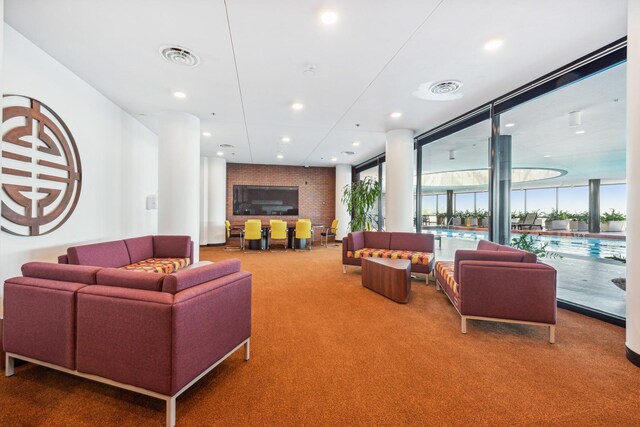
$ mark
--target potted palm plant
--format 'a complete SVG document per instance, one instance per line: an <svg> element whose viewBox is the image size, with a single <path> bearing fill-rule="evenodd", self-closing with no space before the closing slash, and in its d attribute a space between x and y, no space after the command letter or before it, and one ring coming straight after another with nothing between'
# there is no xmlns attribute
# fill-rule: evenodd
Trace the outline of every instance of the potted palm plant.
<svg viewBox="0 0 640 427"><path fill-rule="evenodd" d="M358 182L354 182L344 187L341 202L346 205L347 209L351 214L351 219L349 222L349 228L351 231L370 230L375 221L373 209L379 199L381 192L380 181L371 177L366 177Z"/></svg>
<svg viewBox="0 0 640 427"><path fill-rule="evenodd" d="M615 211L612 207L609 212L606 212L601 215L601 231L618 232L624 231L626 227L626 216L620 212Z"/></svg>
<svg viewBox="0 0 640 427"><path fill-rule="evenodd" d="M570 214L566 211L553 209L546 217L545 228L548 230L569 230Z"/></svg>

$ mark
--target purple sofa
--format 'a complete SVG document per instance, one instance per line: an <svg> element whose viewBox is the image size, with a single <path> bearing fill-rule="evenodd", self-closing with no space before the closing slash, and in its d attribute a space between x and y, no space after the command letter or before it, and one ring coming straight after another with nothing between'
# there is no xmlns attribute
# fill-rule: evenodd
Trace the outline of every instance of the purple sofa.
<svg viewBox="0 0 640 427"><path fill-rule="evenodd" d="M110 267L144 271L164 273L168 274L186 267L194 262L194 243L189 236L180 236L162 235L160 236L147 236L71 247L67 248L67 254L58 257L58 262L62 264L85 265L101 267Z"/></svg>
<svg viewBox="0 0 640 427"><path fill-rule="evenodd" d="M343 240L342 249L342 256L343 272L346 273L346 265L361 266L361 258L366 257L390 258L411 259L411 272L425 274L428 283L429 273L433 271L435 262L434 249L435 238L433 234L428 234L404 232L390 232L358 231L349 233Z"/></svg>
<svg viewBox="0 0 640 427"><path fill-rule="evenodd" d="M4 306L3 341L6 354L6 376L14 375L14 359L21 359L65 372L149 395L166 401L167 412L166 425L172 427L175 423L175 398L243 345L244 357L248 361L251 330L251 273L240 271L240 260L227 260L166 275L101 267L33 262L22 265L23 276L9 279L4 283Z"/></svg>
<svg viewBox="0 0 640 427"><path fill-rule="evenodd" d="M436 263L436 289L442 288L460 315L462 333L466 333L466 320L470 319L539 325L547 326L549 330L549 342L555 342L556 306L556 271L553 267L537 261L536 254L483 240L479 242L476 250L456 250L454 261L440 261Z"/></svg>

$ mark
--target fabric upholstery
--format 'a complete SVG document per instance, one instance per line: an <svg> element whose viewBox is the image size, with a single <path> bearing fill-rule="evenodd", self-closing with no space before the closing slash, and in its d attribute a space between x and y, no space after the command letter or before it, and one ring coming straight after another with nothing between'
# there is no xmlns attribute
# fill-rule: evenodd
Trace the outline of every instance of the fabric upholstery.
<svg viewBox="0 0 640 427"><path fill-rule="evenodd" d="M470 260L485 261L494 261L517 262L523 262L524 258L523 251L511 252L507 251L487 250L457 250L455 253L455 264L456 268L455 281L460 282L458 265L462 261Z"/></svg>
<svg viewBox="0 0 640 427"><path fill-rule="evenodd" d="M308 220L297 220L295 228L295 239L311 239L311 222Z"/></svg>
<svg viewBox="0 0 640 427"><path fill-rule="evenodd" d="M434 246L435 238L434 234L428 233L397 232L396 232L392 232L390 238L389 249L398 250L420 252L434 252Z"/></svg>
<svg viewBox="0 0 640 427"><path fill-rule="evenodd" d="M389 250L370 248L364 248L354 252L350 251L347 252L347 257L360 258L372 257L377 258L400 259L410 259L412 264L419 264L428 265L433 258L434 254L425 252L419 252L396 250Z"/></svg>
<svg viewBox="0 0 640 427"><path fill-rule="evenodd" d="M454 262L450 261L440 261L435 264L436 279L444 289L450 297L454 305L459 308L460 304L460 288L458 282L456 282L454 275Z"/></svg>
<svg viewBox="0 0 640 427"><path fill-rule="evenodd" d="M78 292L77 323L77 371L100 376L167 395L171 392L172 305L173 296L166 293L96 285L86 288L85 292Z"/></svg>
<svg viewBox="0 0 640 427"><path fill-rule="evenodd" d="M161 235L157 236L153 236L153 258L191 258L192 263L193 262L191 246L192 242L190 236L182 236Z"/></svg>
<svg viewBox="0 0 640 427"><path fill-rule="evenodd" d="M386 232L364 231L364 243L365 247L369 248L386 249L390 249L390 241L392 233Z"/></svg>
<svg viewBox="0 0 640 427"><path fill-rule="evenodd" d="M124 241L129 253L130 259L130 263L135 263L149 258L153 258L154 254L153 237L149 235L141 237L126 239Z"/></svg>
<svg viewBox="0 0 640 427"><path fill-rule="evenodd" d="M85 284L96 284L96 275L100 268L91 266L79 265L58 264L43 262L31 262L23 265L21 269L23 276L68 282L75 282Z"/></svg>
<svg viewBox="0 0 640 427"><path fill-rule="evenodd" d="M364 238L364 231L359 231L355 232L352 232L347 235L348 241L348 248L353 251L364 248L365 243Z"/></svg>
<svg viewBox="0 0 640 427"><path fill-rule="evenodd" d="M113 241L86 245L71 247L67 249L67 255L70 264L95 266L102 267L120 267L131 263L128 251L125 243L122 239L117 241Z"/></svg>
<svg viewBox="0 0 640 427"><path fill-rule="evenodd" d="M162 291L162 285L165 275L163 274L149 274L144 271L125 271L121 269L106 268L100 270L97 274L97 284L102 285L128 288L155 291Z"/></svg>
<svg viewBox="0 0 640 427"><path fill-rule="evenodd" d="M162 289L163 292L174 294L188 288L240 271L241 264L240 260L234 259L220 261L213 264L207 265L194 269L184 270L165 276L163 280Z"/></svg>
<svg viewBox="0 0 640 427"><path fill-rule="evenodd" d="M509 252L513 252L522 254L522 262L537 262L537 256L531 252L525 251L505 245L501 245L496 243L484 240L480 240L477 246L477 250L494 251Z"/></svg>
<svg viewBox="0 0 640 427"><path fill-rule="evenodd" d="M5 352L11 352L71 369L76 369L75 345L76 325L76 292L86 286L85 284L28 277L18 277L7 280L4 285L3 343Z"/></svg>
<svg viewBox="0 0 640 427"><path fill-rule="evenodd" d="M58 256L58 263L61 264L69 264L68 257L66 254L64 255L62 255Z"/></svg>
<svg viewBox="0 0 640 427"><path fill-rule="evenodd" d="M186 267L190 264L190 258L150 258L139 262L121 267L121 269L127 270L142 271L146 272L170 274Z"/></svg>
<svg viewBox="0 0 640 427"><path fill-rule="evenodd" d="M490 241L484 240L480 240L478 243L476 250L492 250L497 251L498 249L501 245L498 244Z"/></svg>

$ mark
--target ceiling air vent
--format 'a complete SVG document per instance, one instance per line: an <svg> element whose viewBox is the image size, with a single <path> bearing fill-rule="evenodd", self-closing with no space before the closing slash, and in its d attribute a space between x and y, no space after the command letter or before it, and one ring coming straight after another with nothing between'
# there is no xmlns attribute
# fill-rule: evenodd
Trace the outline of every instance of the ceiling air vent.
<svg viewBox="0 0 640 427"><path fill-rule="evenodd" d="M165 59L169 62L180 65L190 67L194 67L198 65L201 59L194 53L183 47L179 46L164 46L160 48L160 53L164 59Z"/></svg>
<svg viewBox="0 0 640 427"><path fill-rule="evenodd" d="M459 99L464 95L459 90L463 85L463 83L457 80L445 80L443 81L421 83L417 91L413 92L413 96L423 100L440 101L445 101Z"/></svg>
<svg viewBox="0 0 640 427"><path fill-rule="evenodd" d="M460 89L462 85L461 81L453 80L446 80L448 81L443 81L432 84L429 90L432 93L436 95L449 94L453 93Z"/></svg>
<svg viewBox="0 0 640 427"><path fill-rule="evenodd" d="M341 154L346 155L353 155L356 153L352 151L344 151L342 152L341 153Z"/></svg>
<svg viewBox="0 0 640 427"><path fill-rule="evenodd" d="M234 146L235 145L227 144L220 144L219 147L224 148L233 148Z"/></svg>

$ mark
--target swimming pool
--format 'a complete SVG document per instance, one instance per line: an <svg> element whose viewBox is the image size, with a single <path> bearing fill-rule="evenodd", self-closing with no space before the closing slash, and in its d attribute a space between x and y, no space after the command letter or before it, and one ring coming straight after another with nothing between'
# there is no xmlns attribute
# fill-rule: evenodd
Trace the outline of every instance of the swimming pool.
<svg viewBox="0 0 640 427"><path fill-rule="evenodd" d="M578 237L573 237L537 235L531 235L534 240L544 243L548 243L547 250L561 254L584 256L596 258L605 258L614 256L621 257L626 257L626 241L621 240ZM475 241L484 239L488 239L488 233L475 231L463 230L441 229L430 229L429 232L444 237ZM511 236L518 236L518 233Z"/></svg>

